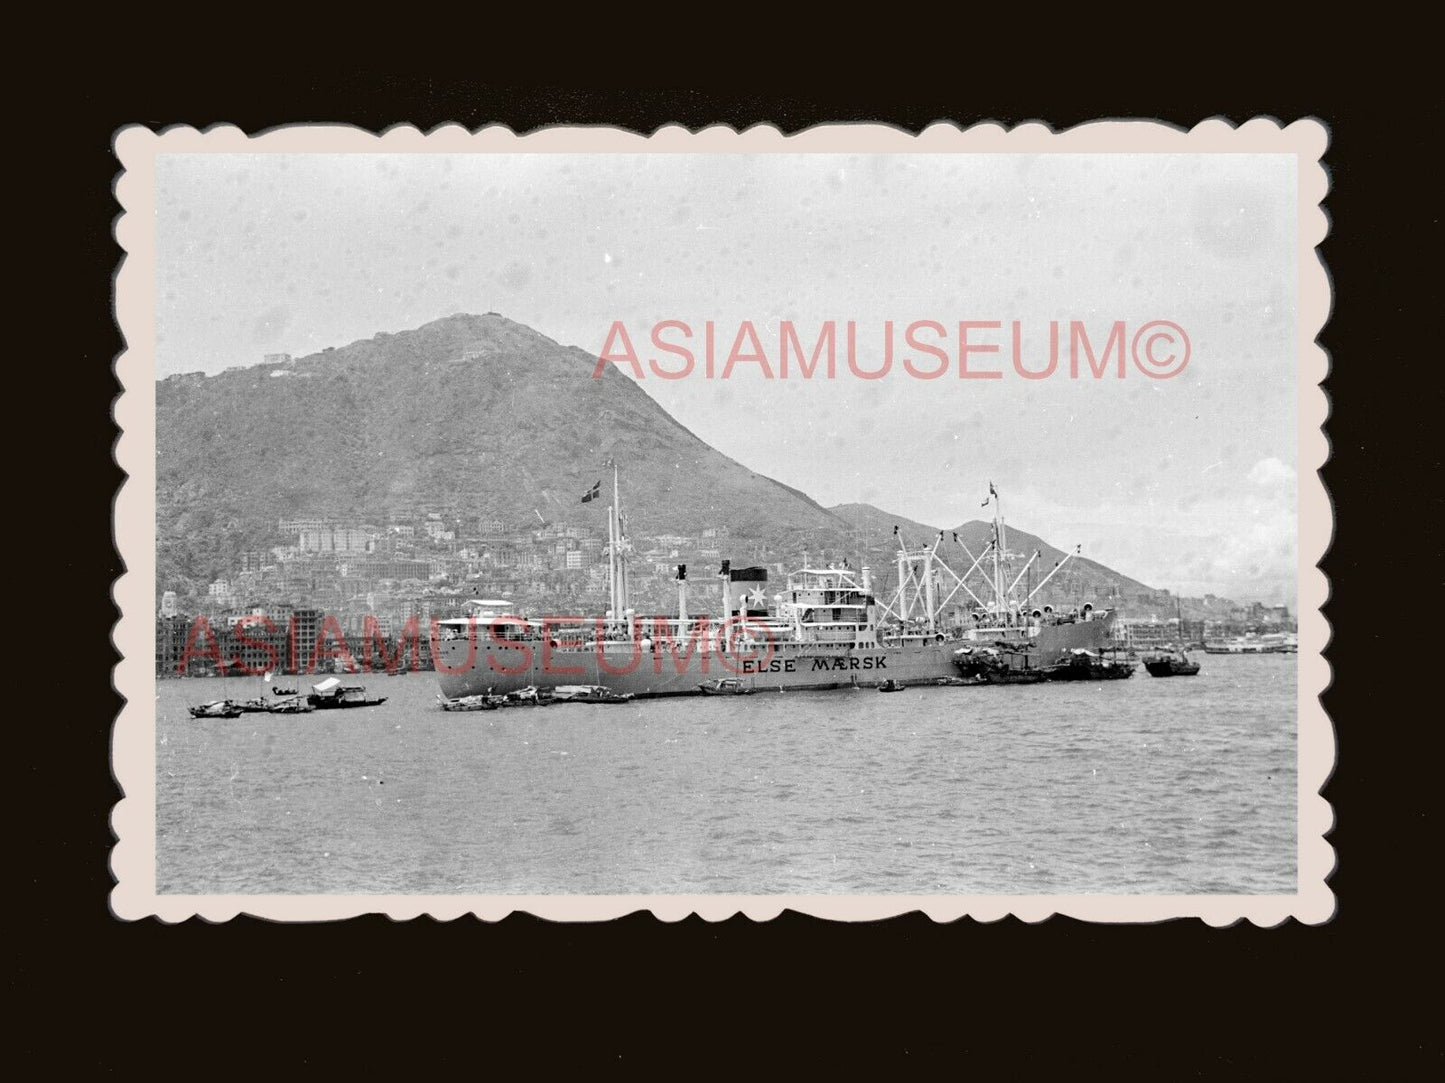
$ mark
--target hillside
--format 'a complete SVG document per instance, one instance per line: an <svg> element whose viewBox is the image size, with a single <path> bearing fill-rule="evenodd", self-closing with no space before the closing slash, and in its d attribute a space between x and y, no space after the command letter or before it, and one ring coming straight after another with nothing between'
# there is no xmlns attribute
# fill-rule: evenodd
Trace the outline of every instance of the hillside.
<svg viewBox="0 0 1445 1083"><path fill-rule="evenodd" d="M496 314L451 316L402 333L379 335L295 360L164 379L157 383L158 581L203 595L207 583L235 572L239 554L277 545L277 524L282 518L320 516L381 525L391 516L434 512L502 519L513 533L545 520L604 529L612 458L621 469L631 535L696 534L713 525L730 527L734 557L789 561L809 552L824 559L863 558L885 579L892 574L895 523L910 545L928 544L939 531L863 503L824 509L809 497L743 466L705 444L610 364L594 379L596 359ZM1137 598L1158 592L1092 561L1077 558L1048 588L1064 597ZM1031 579L1051 568L1064 553L1026 532L1009 529L1009 549L1023 553L1044 550ZM991 525L974 520L957 529L974 554L982 551ZM941 550L959 572L969 561L949 536ZM580 496L601 479L604 499L581 505Z"/></svg>
<svg viewBox="0 0 1445 1083"><path fill-rule="evenodd" d="M725 522L743 533L750 528L835 529L839 522L810 498L742 466L698 439L611 365L594 380L596 359L495 314L450 316L405 333L384 334L278 365L170 377L157 383L158 542L163 574L201 580L223 573L241 550L268 543L282 517L315 514L382 520L390 512L447 509L491 515L514 524L561 517L576 523L605 523L606 499L580 506L580 495L606 474L605 461L615 457L624 473L631 531L694 530Z"/></svg>
<svg viewBox="0 0 1445 1083"><path fill-rule="evenodd" d="M893 547L892 535L894 526L898 527L908 544L917 545L931 542L938 532L938 528L922 524L881 510L869 504L859 503L835 505L828 510L847 525L871 550L881 547L891 551Z"/></svg>
<svg viewBox="0 0 1445 1083"><path fill-rule="evenodd" d="M1081 555L1075 557L1068 566L1075 576L1088 586L1107 587L1126 595L1155 594L1157 590ZM1005 524L1006 544L1010 552L1023 555L1025 561L1036 549L1042 552L1033 570L1042 568L1045 575L1067 552L1053 546L1038 537ZM952 529L977 556L992 535L992 522L972 520Z"/></svg>

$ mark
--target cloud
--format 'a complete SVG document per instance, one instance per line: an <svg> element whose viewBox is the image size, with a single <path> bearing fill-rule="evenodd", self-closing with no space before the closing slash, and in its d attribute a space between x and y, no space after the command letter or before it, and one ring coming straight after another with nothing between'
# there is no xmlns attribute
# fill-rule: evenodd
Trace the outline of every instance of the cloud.
<svg viewBox="0 0 1445 1083"><path fill-rule="evenodd" d="M1257 462L1248 475L1248 480L1253 484L1264 487L1273 487L1294 482L1295 472L1278 458L1268 457Z"/></svg>

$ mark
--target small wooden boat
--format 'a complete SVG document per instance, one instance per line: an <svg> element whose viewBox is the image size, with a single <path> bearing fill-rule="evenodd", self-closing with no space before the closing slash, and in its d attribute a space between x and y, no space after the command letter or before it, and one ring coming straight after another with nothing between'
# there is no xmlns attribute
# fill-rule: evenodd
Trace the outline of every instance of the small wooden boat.
<svg viewBox="0 0 1445 1083"><path fill-rule="evenodd" d="M498 709L498 703L494 702L494 698L483 694L477 694L451 699L445 699L438 695L442 710L452 712L464 712L494 710Z"/></svg>
<svg viewBox="0 0 1445 1083"><path fill-rule="evenodd" d="M546 706L554 703L554 696L551 689L529 686L507 693L497 701L498 705L506 707L529 706Z"/></svg>
<svg viewBox="0 0 1445 1083"><path fill-rule="evenodd" d="M601 685L568 685L557 687L554 691L555 702L612 703L621 703L630 701L635 698L634 693L620 693Z"/></svg>
<svg viewBox="0 0 1445 1083"><path fill-rule="evenodd" d="M902 683L893 679L888 679L878 686L878 692L896 692L903 691L906 686Z"/></svg>
<svg viewBox="0 0 1445 1083"><path fill-rule="evenodd" d="M273 695L282 696L295 696L298 690L295 688L284 689L286 688L273 687L271 691Z"/></svg>
<svg viewBox="0 0 1445 1083"><path fill-rule="evenodd" d="M750 695L755 691L752 687L745 685L739 678L720 678L697 685L704 695Z"/></svg>
<svg viewBox="0 0 1445 1083"><path fill-rule="evenodd" d="M295 696L285 697L272 701L268 709L269 713L284 714L310 713L316 709L303 697L297 695Z"/></svg>
<svg viewBox="0 0 1445 1083"><path fill-rule="evenodd" d="M218 700L187 708L193 718L238 718L242 713L241 707L230 700Z"/></svg>

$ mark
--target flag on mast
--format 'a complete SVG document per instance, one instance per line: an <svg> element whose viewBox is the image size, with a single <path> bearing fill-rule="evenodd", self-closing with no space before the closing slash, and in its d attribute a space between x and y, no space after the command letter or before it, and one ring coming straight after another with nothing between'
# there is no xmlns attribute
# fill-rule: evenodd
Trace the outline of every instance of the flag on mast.
<svg viewBox="0 0 1445 1083"><path fill-rule="evenodd" d="M990 499L997 497L997 493L993 483L990 480L989 485L989 496L981 503L981 507L989 505Z"/></svg>
<svg viewBox="0 0 1445 1083"><path fill-rule="evenodd" d="M581 503L587 503L600 498L600 488L601 482L600 479L581 497Z"/></svg>

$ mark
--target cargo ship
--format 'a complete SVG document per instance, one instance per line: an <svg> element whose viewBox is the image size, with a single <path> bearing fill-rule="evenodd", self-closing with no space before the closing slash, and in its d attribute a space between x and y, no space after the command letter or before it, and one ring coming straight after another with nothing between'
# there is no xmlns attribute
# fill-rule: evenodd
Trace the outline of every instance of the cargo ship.
<svg viewBox="0 0 1445 1083"><path fill-rule="evenodd" d="M699 694L719 682L760 692L926 684L969 675L983 656L1008 669L1039 669L1055 663L1073 650L1102 650L1110 640L1114 614L1088 605L1065 614L1031 601L1073 554L1066 555L1025 598L1015 601L1011 591L1023 578L1023 571L1005 588L1002 560L1004 527L995 492L994 536L961 577L941 558L942 531L931 546L908 547L896 527L898 583L886 598L877 596L869 567L805 566L788 575L785 588L766 604L767 569L720 567L721 613L690 617L687 611L687 566L677 566L678 616L639 616L628 604L626 554L614 478L614 505L608 509L610 610L595 618L534 618L512 610L505 600L471 604L466 614L439 622L433 656L443 695L448 698L590 683L639 698ZM971 626L944 625L943 610L963 595L975 601ZM991 555L993 575L982 571Z"/></svg>

